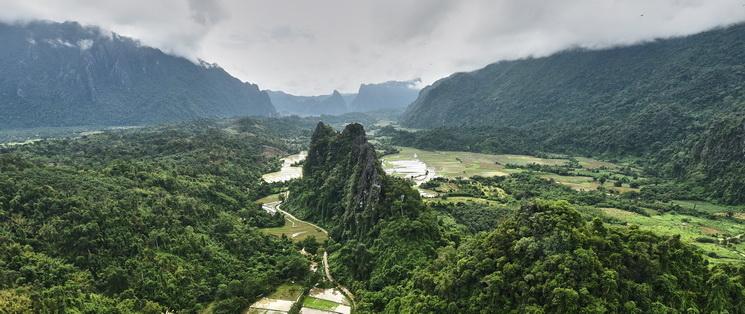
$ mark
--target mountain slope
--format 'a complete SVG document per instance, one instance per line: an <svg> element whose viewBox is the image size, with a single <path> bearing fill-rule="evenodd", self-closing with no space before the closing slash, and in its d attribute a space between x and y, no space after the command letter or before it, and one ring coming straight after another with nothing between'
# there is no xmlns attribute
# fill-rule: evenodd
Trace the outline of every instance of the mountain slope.
<svg viewBox="0 0 745 314"><path fill-rule="evenodd" d="M460 73L439 81L424 89L419 97L408 109L403 118L403 124L413 127L457 126L462 124L513 127L540 125L553 125L560 126L578 122L589 122L588 129L596 125L607 125L619 119L628 119L637 114L648 116L656 114L655 106L664 106L667 110L678 111L685 116L709 116L715 112L742 108L745 92L741 85L745 78L745 24L691 36L657 41L634 46L593 51L583 50L567 51L543 58L499 62L472 73Z"/></svg>
<svg viewBox="0 0 745 314"><path fill-rule="evenodd" d="M242 115L272 115L275 111L267 95L259 90L256 85L241 82L217 66L204 63L197 65L183 58L167 55L159 50L143 46L131 39L90 27L83 27L74 22L58 23L36 22L25 25L0 24L0 41L4 42L0 50L0 96L3 100L0 104L0 128L13 128L47 126L94 125L124 125L183 120L201 117L224 117Z"/></svg>
<svg viewBox="0 0 745 314"><path fill-rule="evenodd" d="M475 236L456 249L451 248L443 249L437 259L428 267L419 269L407 285L403 296L387 303L386 312L393 313L658 313L735 313L744 311L742 267L734 265L710 266L695 248L682 242L679 236L663 237L635 228L620 228L607 225L597 219L587 222L574 207L564 201L538 201L525 205L497 226L495 230Z"/></svg>
<svg viewBox="0 0 745 314"><path fill-rule="evenodd" d="M652 174L673 178L686 183L681 191L699 191L702 186L706 192L685 197L714 199L729 203L745 203L745 187L740 183L745 177L744 151L740 142L744 133L742 117L745 111L745 24L690 36L656 41L639 45L595 51L579 50L567 51L543 58L500 62L471 73L460 73L439 81L426 88L402 116L402 125L420 128L439 128L411 135L398 143L433 149L448 149L508 153L551 152L600 156L608 158L642 157L638 163Z"/></svg>
<svg viewBox="0 0 745 314"><path fill-rule="evenodd" d="M414 80L410 81L392 81L376 84L361 84L357 95L350 105L350 111L363 112L391 109L403 109L416 99L419 92L414 86L419 80Z"/></svg>
<svg viewBox="0 0 745 314"><path fill-rule="evenodd" d="M327 114L330 115L338 115L347 112L347 103L343 96L338 91L334 90L332 94L328 95L312 96L298 96L285 93L281 91L267 91L268 94L277 110L280 114L306 116L315 116Z"/></svg>
<svg viewBox="0 0 745 314"><path fill-rule="evenodd" d="M303 217L331 227L331 236L338 240L365 239L378 221L398 214L405 215L414 214L402 209L394 213L392 204L395 200L411 206L412 210L417 208L419 198L417 193L405 183L387 176L382 169L374 148L367 140L364 129L360 124L354 123L347 125L341 133L337 133L331 127L319 122L312 136L307 158L303 166L303 179L291 187L288 205Z"/></svg>

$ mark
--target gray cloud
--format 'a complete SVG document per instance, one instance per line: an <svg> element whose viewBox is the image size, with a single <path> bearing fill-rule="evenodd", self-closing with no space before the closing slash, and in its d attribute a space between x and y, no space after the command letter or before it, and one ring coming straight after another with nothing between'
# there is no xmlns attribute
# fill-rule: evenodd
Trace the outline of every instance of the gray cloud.
<svg viewBox="0 0 745 314"><path fill-rule="evenodd" d="M189 8L191 12L191 18L199 24L206 26L213 25L226 16L219 4L216 0L188 0Z"/></svg>
<svg viewBox="0 0 745 314"><path fill-rule="evenodd" d="M258 83L262 88L279 89L301 94L326 93L334 89L353 92L360 83L421 77L424 85L457 71L473 70L498 60L547 55L571 47L601 48L699 32L704 30L745 20L745 0L573 0L559 1L537 0L362 0L358 1L336 0L301 1L281 0L97 0L0 0L0 21L23 21L32 19L73 20L102 27L138 39L144 44L195 60L199 58L219 64L241 79Z"/></svg>

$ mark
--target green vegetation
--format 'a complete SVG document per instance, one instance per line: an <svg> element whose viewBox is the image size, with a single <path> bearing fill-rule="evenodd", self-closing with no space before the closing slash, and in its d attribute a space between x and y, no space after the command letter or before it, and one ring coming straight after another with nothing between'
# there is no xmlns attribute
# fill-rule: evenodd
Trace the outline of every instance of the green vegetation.
<svg viewBox="0 0 745 314"><path fill-rule="evenodd" d="M330 311L335 309L338 305L337 303L330 301L316 298L308 296L306 296L303 302L303 306L314 309Z"/></svg>
<svg viewBox="0 0 745 314"><path fill-rule="evenodd" d="M680 241L679 237L662 237L632 229L610 227L597 220L587 221L567 202L538 201L522 207L493 231L456 248L446 247L439 250L438 258L430 265L417 271L408 284L410 288L388 304L384 310L392 312L518 312L545 313L622 312L626 313L703 312L741 311L745 309L742 297L742 269L731 266L710 268L696 250Z"/></svg>
<svg viewBox="0 0 745 314"><path fill-rule="evenodd" d="M275 236L287 238L294 242L299 242L311 237L321 242L325 241L328 237L322 230L304 221L291 218L292 217L285 216L283 225L279 227L265 228L261 229L262 232ZM283 215L279 213L276 215Z"/></svg>
<svg viewBox="0 0 745 314"><path fill-rule="evenodd" d="M298 284L284 283L276 288L276 290L267 297L270 299L285 300L290 301L294 301L298 300L303 293L305 289L303 286Z"/></svg>
<svg viewBox="0 0 745 314"><path fill-rule="evenodd" d="M134 131L113 131L78 139L51 140L5 149L0 152L0 281L0 304L12 304L21 312L129 313L133 312L160 313L166 309L182 312L198 312L210 304L214 313L236 313L262 294L272 291L277 282L304 279L309 262L296 251L290 241L266 235L257 228L277 225L276 218L266 214L254 200L271 193L272 187L260 183L261 174L270 171L275 158L264 155L267 146L282 150L292 150L293 142L279 139L272 134L289 131L287 125L267 123L263 120L246 119L225 124L203 122Z"/></svg>
<svg viewBox="0 0 745 314"><path fill-rule="evenodd" d="M673 182L648 175L629 161L614 162L547 154L532 156L427 151L404 148L387 159L418 157L448 175L420 185L438 196L422 200L410 181L387 176L361 125L349 123L341 133L320 122L311 136L304 130L313 120L294 117L281 119L244 119L232 121L205 121L175 126L106 132L77 139L49 140L0 150L0 285L0 307L20 312L70 312L159 313L167 309L183 312L238 313L262 296L283 300L294 300L319 280L321 273L308 274L309 258L322 268L319 256L328 251L332 276L354 293L355 313L591 312L743 312L745 246L743 242L745 208L683 199L686 192ZM280 157L308 148L302 179L267 184L261 175L278 169ZM288 189L289 195L280 208L329 230L328 236L310 223L280 214L268 215L260 205L283 200ZM330 310L334 303L307 296L301 305ZM497 170L510 175L491 176Z"/></svg>
<svg viewBox="0 0 745 314"><path fill-rule="evenodd" d="M568 50L547 57L498 62L475 72L454 74L424 89L402 117L402 126L433 129L413 133L386 129L394 137L393 144L428 149L492 153L535 154L545 152L602 157L606 159L636 159L639 167L652 176L677 180L677 188L690 191L687 197L698 200L714 200L731 204L745 204L745 162L742 157L745 116L745 94L741 86L745 71L745 24L740 24L686 37L661 40L631 46L600 50Z"/></svg>
<svg viewBox="0 0 745 314"><path fill-rule="evenodd" d="M519 170L508 176L433 179L422 186L441 195L422 204L407 186L381 173L377 162L363 154L368 150L357 126L353 125L340 134L320 124L313 136L303 179L290 186L294 198L293 211L328 226L332 232L329 249L333 274L356 293L357 312L467 312L639 312L709 312L745 310L740 296L743 292L742 269L722 262L737 260L739 224L734 217L702 211L692 211L669 201L670 191L659 187L613 191L613 183L637 176L633 169L587 160L566 162L540 165L525 163L511 168ZM543 177L562 167L570 167L603 184L598 189L578 190ZM682 229L693 225L702 233L694 235L693 228L681 236L673 232L663 233L651 228L655 219L666 220ZM396 196L405 203L394 202L388 207L378 207ZM712 228L719 228L724 237L722 242ZM699 249L713 248L705 256ZM708 260L716 260L719 265L712 267Z"/></svg>

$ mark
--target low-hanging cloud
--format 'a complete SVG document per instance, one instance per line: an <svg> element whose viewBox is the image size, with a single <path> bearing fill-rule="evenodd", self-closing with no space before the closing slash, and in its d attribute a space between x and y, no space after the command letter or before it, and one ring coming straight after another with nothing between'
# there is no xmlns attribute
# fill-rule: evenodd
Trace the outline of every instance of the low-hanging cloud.
<svg viewBox="0 0 745 314"><path fill-rule="evenodd" d="M572 47L601 48L693 33L745 21L745 0L576 0L556 1L534 0L478 0L462 1L440 0L372 0L358 1L336 0L304 1L278 0L271 1L255 0L98 0L0 0L0 20L16 22L37 19L60 21L71 20L98 26L138 39L143 43L194 60L199 58L218 63L234 75L268 89L283 90L299 94L326 93L334 89L353 92L360 83L421 78L426 85L454 72L473 70L498 60L543 56Z"/></svg>

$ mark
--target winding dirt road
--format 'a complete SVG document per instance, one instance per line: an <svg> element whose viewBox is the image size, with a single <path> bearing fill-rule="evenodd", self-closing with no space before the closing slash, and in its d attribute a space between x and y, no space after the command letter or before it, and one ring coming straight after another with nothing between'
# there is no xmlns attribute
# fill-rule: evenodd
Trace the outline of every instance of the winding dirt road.
<svg viewBox="0 0 745 314"><path fill-rule="evenodd" d="M324 247L323 266L326 278L345 294L350 301L354 310L354 306L355 308L354 296L349 289L334 280L331 274L328 261L328 255ZM280 206L282 202L278 200L277 202L267 203L263 206L267 206L285 215L293 220L297 221L301 221L313 226L317 228L327 235L328 235L328 231L321 227L317 225L307 221L301 220L286 211L282 210Z"/></svg>

